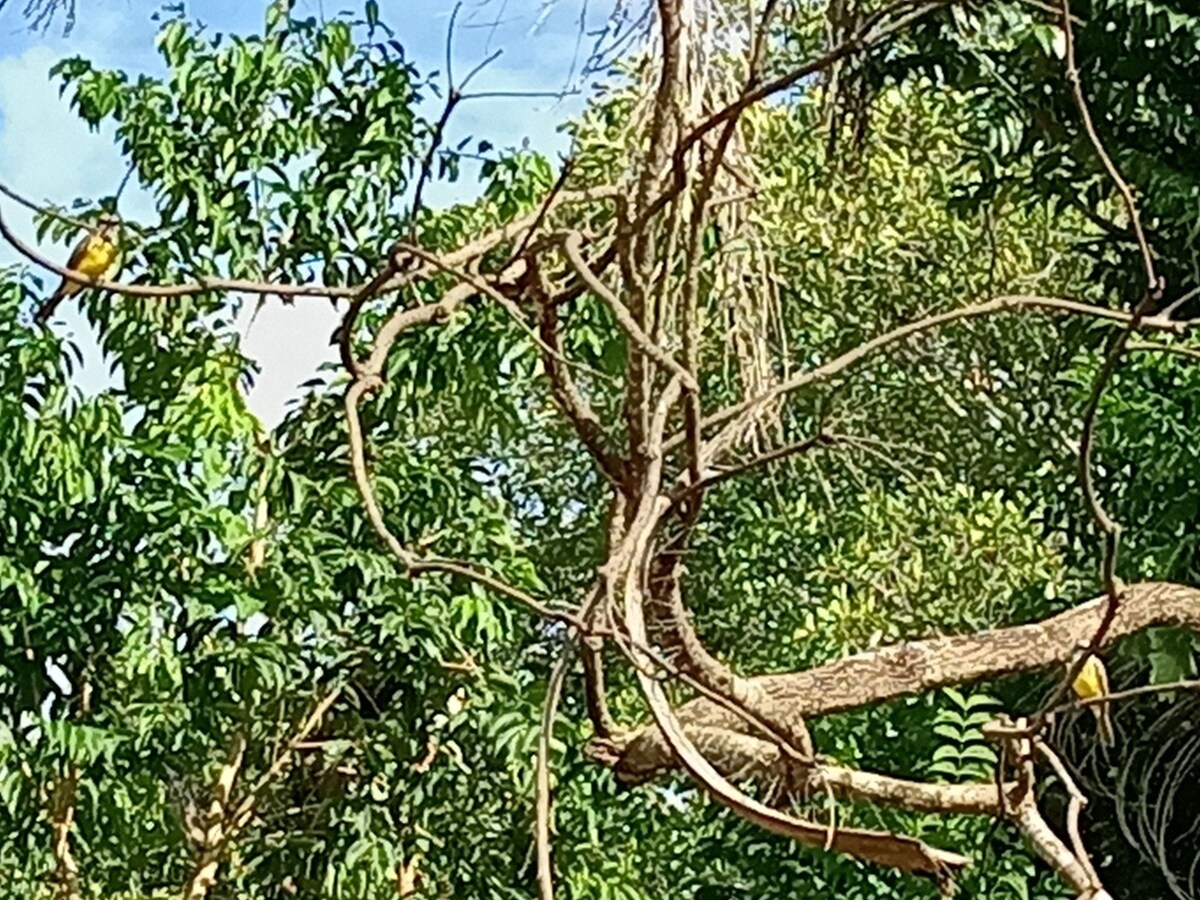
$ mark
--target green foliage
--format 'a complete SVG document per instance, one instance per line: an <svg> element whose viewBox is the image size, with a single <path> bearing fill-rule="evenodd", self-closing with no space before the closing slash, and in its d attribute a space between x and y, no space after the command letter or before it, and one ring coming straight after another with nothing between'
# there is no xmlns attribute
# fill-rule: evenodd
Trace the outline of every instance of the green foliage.
<svg viewBox="0 0 1200 900"><path fill-rule="evenodd" d="M982 726L995 718L1000 706L999 701L984 694L965 694L947 687L942 691L948 703L938 711L932 731L943 740L933 752L929 772L932 776L954 782L976 782L986 780L995 770L997 756L994 744L987 741L983 734Z"/></svg>
<svg viewBox="0 0 1200 900"><path fill-rule="evenodd" d="M149 279L185 260L195 275L212 271L218 262L229 277L284 277L297 282L317 271L327 284L361 281L378 265L377 253L400 234L404 223L395 216L414 167L414 153L424 124L412 113L423 87L397 41L356 43L349 22L338 18L322 24L272 13L262 36L222 38L182 19L167 20L158 35L158 48L169 73L163 80L143 75L133 82L122 72L97 69L80 57L62 61L52 70L72 92L71 103L93 127L106 118L116 121L119 144L144 185L152 186L164 223L187 222L190 228L159 228L140 248L135 265Z"/></svg>
<svg viewBox="0 0 1200 900"><path fill-rule="evenodd" d="M1065 72L1064 47L1056 18L1027 6L990 5L955 10L916 31L908 52L896 55L875 73L882 81L907 78L915 71L971 93L975 129L967 136L971 156L982 166L975 199L1006 194L1042 195L1059 210L1080 209L1101 224L1092 248L1107 288L1127 306L1133 303L1144 282L1123 209L1115 200L1114 187L1082 125ZM1100 140L1126 178L1136 186L1145 221L1172 295L1179 295L1198 283L1195 204L1200 192L1200 173L1191 150L1198 138L1193 110L1200 100L1195 80L1188 74L1197 60L1200 18L1188 3L1147 0L1088 0L1071 5L1077 62L1083 88Z"/></svg>
<svg viewBox="0 0 1200 900"><path fill-rule="evenodd" d="M214 897L395 897L398 870L415 866L425 896L484 898L530 896L533 757L547 671L562 634L461 578L409 579L375 538L350 477L339 383L319 383L269 437L243 401L252 369L230 324L237 301L213 294L165 301L84 297L120 386L88 399L71 389L72 347L20 323L35 282L18 269L0 273L0 844L1 898L49 896L48 791L77 773L75 838L84 897L173 896L195 862L194 829L236 737L248 746L235 796L264 776L319 698L341 691L293 765L260 794L258 811L222 867ZM858 437L727 483L711 493L688 562L687 588L701 636L745 673L801 668L886 643L1027 621L1052 613L1094 581L1093 548L1074 484L1073 428L1106 330L1015 317L953 327L897 346L833 382L797 395L777 427L789 439L825 430ZM970 9L920 34L879 72L873 119L854 167L834 166L825 149L820 91L750 114L748 150L761 176L757 225L772 263L779 329L789 370L819 364L896 324L998 293L1046 292L1104 301L1123 269L1098 286L1078 245L1112 200L1046 93L1053 34L1030 14ZM156 205L156 221L129 223L125 276L138 283L175 283L207 274L353 285L376 271L390 242L413 233L431 250L452 249L538 207L557 180L550 161L528 150L488 155L474 202L413 214L407 205L437 129L416 110L430 90L368 1L362 19L303 20L272 3L261 35L215 36L179 17L165 22L157 42L168 74L135 79L70 58L53 71L84 121L115 124L119 146ZM475 305L393 347L383 388L364 411L368 466L386 524L404 544L471 559L540 596L574 597L601 561L604 484L547 396L532 337L496 305ZM590 734L577 683L569 683L553 739L557 868L569 897L632 900L663 897L934 896L934 886L789 844L732 818L680 780L623 793L581 750ZM1126 547L1131 570L1195 578L1194 377L1165 356L1141 355L1123 372L1101 408L1101 471L1119 517L1151 519ZM996 758L979 728L997 709L1029 706L1034 680L1017 685L970 686L813 722L821 753L895 775L958 782L988 780ZM854 806L836 811L842 822L894 828L977 856L962 886L968 896L1051 899L1062 889L1005 828L984 821ZM585 294L562 307L563 344L589 400L614 433L624 350L606 306ZM627 158L632 95L619 83L568 127L578 147L567 189L615 183ZM1183 223L1189 162L1177 178L1147 177L1157 238L1191 248ZM1194 672L1191 639L1156 630L1129 649L1158 682ZM613 707L626 722L644 716L626 673L613 673ZM706 390L714 403L739 395L740 377L715 364ZM447 273L397 295L404 306L435 298L456 280ZM462 148L435 151L432 177L458 178ZM1081 31L1091 85L1105 45L1093 25ZM1178 12L1146 21L1182 42L1192 20ZM742 250L713 229L704 248L711 259ZM608 225L607 204L579 208L580 227ZM391 312L387 300L363 311L363 334ZM1121 164L1150 164L1124 131ZM1194 127L1159 110L1147 130ZM726 336L715 328L705 358L724 358ZM827 815L828 797L798 800L806 814ZM68 228L46 216L41 233L66 239ZM1015 99L993 88L1020 73ZM1154 73L1183 93L1185 74ZM792 50L816 35L805 19Z"/></svg>

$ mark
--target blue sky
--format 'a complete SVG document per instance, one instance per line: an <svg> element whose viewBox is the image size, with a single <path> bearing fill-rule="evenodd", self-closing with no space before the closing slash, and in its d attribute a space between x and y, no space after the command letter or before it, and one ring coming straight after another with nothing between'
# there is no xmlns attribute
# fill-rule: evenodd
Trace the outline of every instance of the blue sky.
<svg viewBox="0 0 1200 900"><path fill-rule="evenodd" d="M99 65L133 73L162 71L154 45L156 0L77 0L79 12L74 29L65 36L60 25L43 32L30 32L20 14L25 0L10 0L0 12L0 181L33 199L67 203L79 197L112 194L124 171L110 132L92 133L70 110L48 78L48 69L62 57L80 55ZM588 24L594 29L611 3L582 0L464 0L458 13L454 51L456 73L465 72L495 49L503 52L471 86L477 91L560 91L567 86L575 55L581 10L590 5ZM248 310L239 322L247 352L262 368L249 402L270 426L280 419L287 399L297 395L297 385L312 376L319 364L334 357L328 341L337 317L326 301L300 301L290 308L272 300L251 325ZM449 125L448 144L472 133L501 147L521 145L526 139L535 148L554 155L567 148L556 126L583 106L580 97L562 99L488 99L462 105ZM454 5L446 0L379 0L382 19L394 28L412 59L422 71L444 68L445 39ZM185 5L188 14L216 31L242 33L259 30L267 0L192 0ZM93 390L104 383L105 369L86 324L67 303L54 328L73 337L84 348L85 364L80 384ZM318 16L361 7L361 0L297 0L293 14ZM7 202L4 215L24 238L34 239L29 215ZM443 203L462 198L470 186L440 187L430 192L430 202ZM134 197L122 205L127 216L146 211L145 199ZM0 266L16 260L10 248L0 246ZM63 258L66 246L42 246L47 254Z"/></svg>

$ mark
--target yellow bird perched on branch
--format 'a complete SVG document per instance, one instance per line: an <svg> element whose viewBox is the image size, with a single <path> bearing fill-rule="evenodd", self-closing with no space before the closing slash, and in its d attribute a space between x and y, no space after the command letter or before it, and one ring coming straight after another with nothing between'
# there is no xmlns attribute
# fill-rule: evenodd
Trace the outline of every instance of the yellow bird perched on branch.
<svg viewBox="0 0 1200 900"><path fill-rule="evenodd" d="M1078 698L1087 700L1106 696L1110 693L1106 669L1101 659L1094 654L1090 654L1079 671L1072 685L1072 690ZM1098 731L1102 745L1110 747L1116 743L1111 720L1109 703L1095 703L1088 706L1096 718ZM1071 667L1075 666L1072 660Z"/></svg>
<svg viewBox="0 0 1200 900"><path fill-rule="evenodd" d="M76 245L66 265L68 269L91 278L102 278L116 263L119 253L119 220L115 214L106 211L98 219L95 226ZM34 321L42 325L48 320L62 300L79 292L86 285L64 277L56 290L41 306L35 314Z"/></svg>

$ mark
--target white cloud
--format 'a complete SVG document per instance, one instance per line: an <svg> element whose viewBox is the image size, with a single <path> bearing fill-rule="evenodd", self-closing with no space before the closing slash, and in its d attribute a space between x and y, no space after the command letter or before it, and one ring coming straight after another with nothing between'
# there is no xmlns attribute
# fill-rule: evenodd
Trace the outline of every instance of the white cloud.
<svg viewBox="0 0 1200 900"><path fill-rule="evenodd" d="M337 351L330 343L330 338L340 319L340 311L334 309L327 300L319 298L297 298L294 305L289 306L276 299L269 299L251 323L255 301L246 302L237 324L243 336L243 353L259 362L261 369L248 396L249 404L268 430L278 424L284 416L288 402L300 396L299 385L315 376L321 364L336 359Z"/></svg>
<svg viewBox="0 0 1200 900"><path fill-rule="evenodd" d="M68 203L77 198L96 198L114 193L126 170L110 128L94 133L76 114L47 77L50 66L69 53L96 60L98 65L130 66L126 59L111 60L116 48L104 39L113 36L111 29L94 20L91 29L77 28L68 46L51 34L19 54L0 57L0 180L34 202ZM244 349L262 368L248 402L269 427L281 420L287 401L298 394L298 385L312 377L321 363L334 357L327 342L337 316L325 301L306 300L287 308L273 300L264 308L246 338ZM85 358L76 380L84 391L91 394L113 384L92 329L73 304L64 304L56 315L55 329L72 336ZM5 217L21 238L36 245L31 215L5 200ZM122 198L122 213L133 217L149 215L153 208L148 198L133 191ZM68 246L45 243L37 248L52 259L66 258ZM0 265L22 261L13 249L0 245ZM137 57L144 48L151 48L152 30L144 29L144 47L115 55ZM249 320L249 310L238 320L244 334ZM48 293L57 277L45 272Z"/></svg>
<svg viewBox="0 0 1200 900"><path fill-rule="evenodd" d="M47 78L48 69L60 58L51 48L31 47L20 56L0 58L0 107L3 111L3 127L0 131L0 171L7 183L34 198L51 198L60 201L76 197L114 192L124 171L110 136L96 134L59 98L57 89Z"/></svg>

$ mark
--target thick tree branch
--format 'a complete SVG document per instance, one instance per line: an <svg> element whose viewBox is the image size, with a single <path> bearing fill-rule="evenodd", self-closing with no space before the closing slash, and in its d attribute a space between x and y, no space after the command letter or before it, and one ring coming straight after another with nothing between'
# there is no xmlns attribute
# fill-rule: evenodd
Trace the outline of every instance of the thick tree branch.
<svg viewBox="0 0 1200 900"><path fill-rule="evenodd" d="M79 770L72 762L65 762L62 774L54 780L49 793L49 812L53 846L54 870L53 875L55 900L76 900L80 897L79 870L72 848L71 837L75 820Z"/></svg>
<svg viewBox="0 0 1200 900"><path fill-rule="evenodd" d="M229 838L229 818L233 788L241 772L246 746L245 737L239 733L234 737L226 760L219 768L213 784L211 799L200 837L199 853L191 875L183 891L183 900L204 900L216 880L217 872Z"/></svg>
<svg viewBox="0 0 1200 900"><path fill-rule="evenodd" d="M1111 900L1088 863L1083 863L1058 835L1051 829L1038 808L1035 788L1034 749L1033 739L1023 733L1030 730L1025 719L1017 722L1016 737L1006 739L1004 757L1013 760L1019 772L1020 796L1016 803L1007 806L1007 818L1014 823L1033 849L1055 872L1062 881L1075 891L1079 900Z"/></svg>
<svg viewBox="0 0 1200 900"><path fill-rule="evenodd" d="M746 680L762 692L767 704L764 711L778 722L783 716L812 718L932 690L941 687L1069 664L1078 647L1092 637L1107 608L1107 597L1101 597L1043 621L991 631L905 643L847 657L807 671L753 677ZM1149 582L1131 585L1106 637L1106 644L1155 625L1177 625L1200 631L1200 589L1177 584ZM655 727L648 725L630 739L616 768L619 775L635 781L671 765L671 750ZM740 718L707 699L696 699L679 707L678 717L685 726L744 731Z"/></svg>
<svg viewBox="0 0 1200 900"><path fill-rule="evenodd" d="M860 859L904 871L928 875L945 883L957 871L970 863L966 857L931 847L918 840L894 834L856 829L835 829L798 819L760 803L739 790L717 770L692 742L669 704L661 683L638 669L638 680L656 723L681 766L717 801L748 821L771 832L814 847L822 847ZM629 602L633 591L627 591L625 616L631 637L640 642L646 640L638 602Z"/></svg>
<svg viewBox="0 0 1200 900"><path fill-rule="evenodd" d="M952 4L956 0L943 0L939 2L919 3L912 0L900 0L868 18L858 30L839 45L811 59L776 78L764 83L753 77L739 97L707 118L680 139L672 156L672 185L651 203L647 204L632 229L638 231L683 191L686 185L687 156L691 149L711 132L731 121L736 121L747 109L795 85L805 78L822 71L849 57L865 52L879 45L889 37L932 12Z"/></svg>

